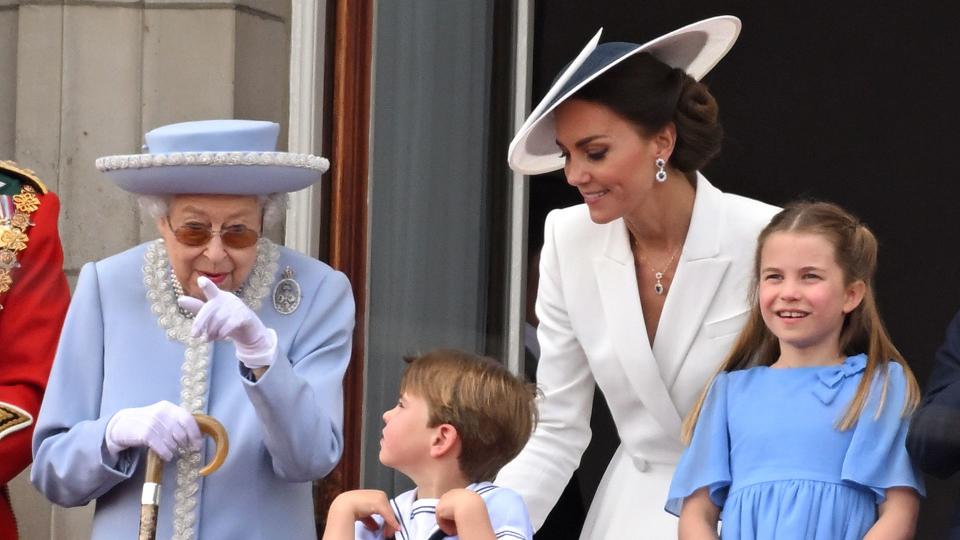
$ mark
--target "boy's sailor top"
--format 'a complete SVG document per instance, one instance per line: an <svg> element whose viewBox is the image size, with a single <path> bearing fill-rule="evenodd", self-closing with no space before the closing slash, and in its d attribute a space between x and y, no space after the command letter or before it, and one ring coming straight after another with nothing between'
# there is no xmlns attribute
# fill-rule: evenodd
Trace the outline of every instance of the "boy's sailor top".
<svg viewBox="0 0 960 540"><path fill-rule="evenodd" d="M69 291L63 271L63 255L57 228L59 201L31 171L9 161L0 161L0 539L17 539L16 523L9 502L5 485L31 462L31 438L69 299Z"/></svg>
<svg viewBox="0 0 960 540"><path fill-rule="evenodd" d="M525 505L520 495L510 489L497 486L489 482L472 483L466 488L479 494L485 502L492 527L498 539L515 540L532 540L533 531ZM435 509L439 499L417 499L416 494L417 490L413 489L403 493L389 501L401 528L395 535L395 540L423 540L458 539L444 535L437 525ZM370 531L359 520L355 526L355 539L360 540L384 540L382 529L376 531ZM380 516L373 517L382 528L383 521Z"/></svg>

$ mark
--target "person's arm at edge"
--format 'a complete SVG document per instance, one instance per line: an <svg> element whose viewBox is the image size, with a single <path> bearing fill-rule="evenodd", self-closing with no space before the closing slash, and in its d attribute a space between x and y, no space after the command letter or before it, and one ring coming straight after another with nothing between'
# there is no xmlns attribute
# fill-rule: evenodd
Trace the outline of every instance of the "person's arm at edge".
<svg viewBox="0 0 960 540"><path fill-rule="evenodd" d="M910 487L893 487L886 489L886 499L877 506L878 512L878 520L865 536L863 540L906 540L914 537L919 507L919 495Z"/></svg>
<svg viewBox="0 0 960 540"><path fill-rule="evenodd" d="M13 272L14 280L10 292L1 297L4 310L0 317L0 343L3 347L5 360L0 371L0 404L8 404L25 412L32 417L24 429L17 426L8 431L0 431L0 485L7 483L31 462L31 442L34 426L56 349L61 328L69 301L69 291L63 271L63 255L57 228L57 222L60 205L56 195L50 192L42 196L40 207L30 216L35 225L28 230L29 244L19 257L20 269Z"/></svg>
<svg viewBox="0 0 960 540"><path fill-rule="evenodd" d="M960 313L958 313L948 326L944 342L936 352L934 366L929 378L926 389L919 408L914 413L907 439L907 448L913 460L922 471L941 478L947 478L960 469L960 433L954 427L960 423Z"/></svg>
<svg viewBox="0 0 960 540"><path fill-rule="evenodd" d="M684 499L680 515L678 535L679 540L700 540L709 539L714 540L718 538L717 531L720 510L711 500L707 488L703 487Z"/></svg>

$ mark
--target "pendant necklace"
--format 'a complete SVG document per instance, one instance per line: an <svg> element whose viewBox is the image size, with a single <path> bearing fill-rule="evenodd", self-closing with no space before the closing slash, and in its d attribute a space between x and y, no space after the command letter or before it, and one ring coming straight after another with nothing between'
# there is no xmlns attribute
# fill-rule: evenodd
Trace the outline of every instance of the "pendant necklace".
<svg viewBox="0 0 960 540"><path fill-rule="evenodd" d="M658 270L646 261L644 257L638 253L637 256L641 262L653 271L656 281L654 287L654 291L658 296L664 294L665 290L662 280L665 274L669 269L680 252L682 247L682 245L675 250L670 258L664 266L662 270ZM634 243L638 248L639 246L635 239Z"/></svg>

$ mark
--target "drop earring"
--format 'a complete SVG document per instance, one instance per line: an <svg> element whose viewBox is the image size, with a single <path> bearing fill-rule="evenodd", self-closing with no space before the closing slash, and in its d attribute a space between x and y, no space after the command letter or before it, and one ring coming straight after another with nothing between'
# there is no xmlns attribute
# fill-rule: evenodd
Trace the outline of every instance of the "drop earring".
<svg viewBox="0 0 960 540"><path fill-rule="evenodd" d="M665 170L665 160L658 157L655 162L655 164L658 170L655 176L656 180L661 183L665 182L667 178L667 174Z"/></svg>

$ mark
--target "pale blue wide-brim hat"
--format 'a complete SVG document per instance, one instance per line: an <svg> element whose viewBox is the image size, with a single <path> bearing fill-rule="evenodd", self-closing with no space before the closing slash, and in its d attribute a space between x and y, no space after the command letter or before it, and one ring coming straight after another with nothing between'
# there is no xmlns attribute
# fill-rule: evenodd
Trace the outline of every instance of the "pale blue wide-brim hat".
<svg viewBox="0 0 960 540"><path fill-rule="evenodd" d="M682 69L696 80L700 80L726 55L738 37L741 27L741 21L735 16L718 16L691 24L640 45L633 43L611 42L598 45L602 30L598 31L573 61L567 66L520 128L509 146L508 162L512 170L529 175L544 173L564 168L564 161L557 146L553 110L591 81L630 56L645 52L669 66Z"/></svg>
<svg viewBox="0 0 960 540"><path fill-rule="evenodd" d="M329 167L328 160L319 156L275 151L280 127L274 122L247 120L205 120L166 125L147 132L143 154L105 156L96 160L96 166L121 188L127 191L144 195L201 194L263 195L271 193L296 191L314 184Z"/></svg>

